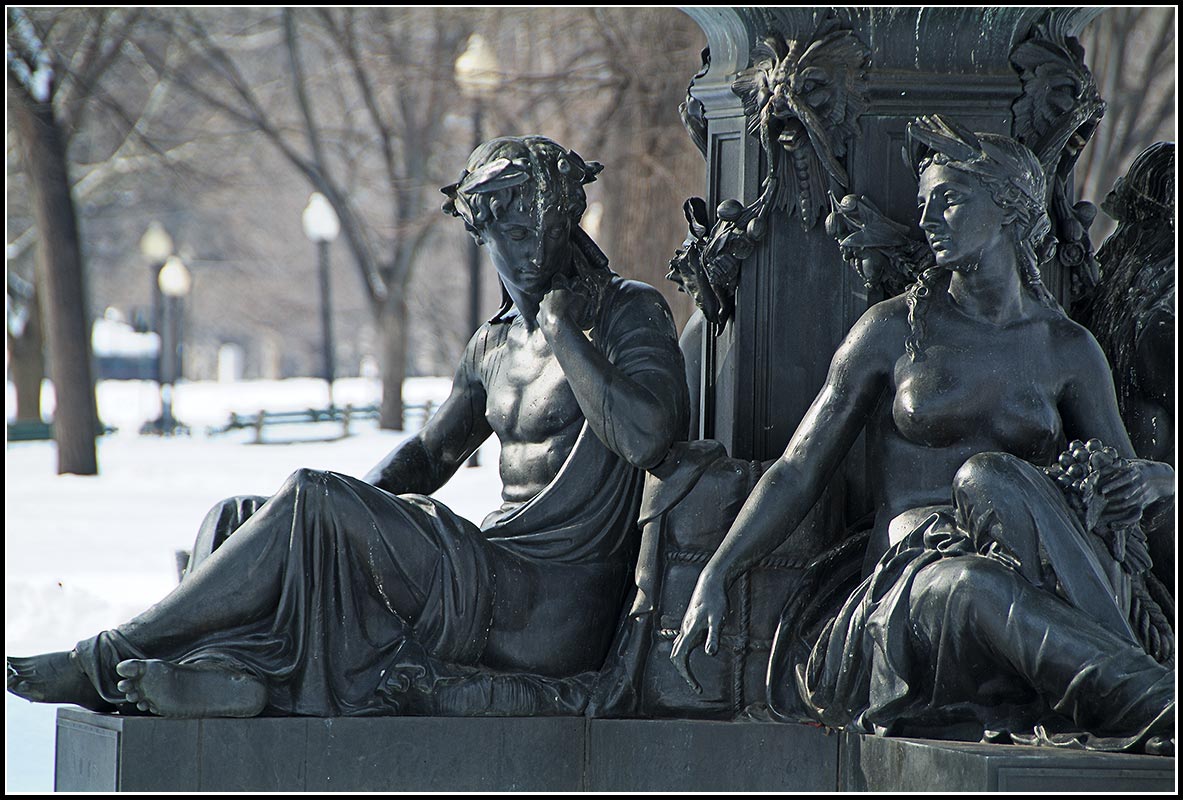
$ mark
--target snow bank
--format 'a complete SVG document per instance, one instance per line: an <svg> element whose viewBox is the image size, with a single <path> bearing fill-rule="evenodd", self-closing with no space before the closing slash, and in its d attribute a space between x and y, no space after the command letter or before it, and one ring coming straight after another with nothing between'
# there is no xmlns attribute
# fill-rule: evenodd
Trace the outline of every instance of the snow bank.
<svg viewBox="0 0 1183 800"><path fill-rule="evenodd" d="M121 429L99 441L99 477L56 476L53 442L19 442L6 447L5 471L5 653L19 655L64 649L147 608L177 584L175 550L188 548L208 507L231 494L272 494L296 468L311 467L361 476L407 434L378 430L374 422L355 422L353 436L339 441L254 445L247 430L207 439L204 427L224 423L231 411L288 410L325 405L324 383L312 379L181 384L177 390L176 414L195 429L193 437L138 437L139 425L160 413L154 383L104 381L97 391L102 420ZM35 705L6 694L7 791L52 791L54 706ZM499 450L495 439L482 447L480 468L463 468L437 496L460 514L477 521L501 503L496 466ZM377 401L379 389L374 380L340 380L334 389L338 403L366 404ZM404 395L405 402L443 401L451 385L448 379L410 379ZM337 435L340 426L331 425L318 431L316 426L291 426L292 438L307 439Z"/></svg>

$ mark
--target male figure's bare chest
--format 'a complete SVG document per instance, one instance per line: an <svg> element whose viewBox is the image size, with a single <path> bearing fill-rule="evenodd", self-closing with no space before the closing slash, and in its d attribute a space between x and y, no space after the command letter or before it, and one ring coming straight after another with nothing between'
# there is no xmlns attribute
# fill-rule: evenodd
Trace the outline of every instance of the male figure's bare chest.
<svg viewBox="0 0 1183 800"><path fill-rule="evenodd" d="M503 442L542 442L566 430L583 419L582 412L568 384L560 364L541 332L537 330L529 332L517 322L497 348L489 354L482 366L487 394L486 417Z"/></svg>

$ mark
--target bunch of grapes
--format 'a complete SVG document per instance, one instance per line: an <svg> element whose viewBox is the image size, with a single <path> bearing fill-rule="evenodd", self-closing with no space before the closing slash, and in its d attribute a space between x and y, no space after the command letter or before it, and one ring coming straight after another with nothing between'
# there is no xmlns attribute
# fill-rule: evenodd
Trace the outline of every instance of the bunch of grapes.
<svg viewBox="0 0 1183 800"><path fill-rule="evenodd" d="M1130 622L1145 650L1159 662L1174 664L1174 631L1170 620L1148 589L1148 580L1156 583L1151 572L1152 562L1145 533L1139 522L1117 528L1101 522L1106 500L1103 493L1096 489L1100 477L1129 465L1115 449L1094 438L1086 442L1074 441L1045 472L1060 486L1069 504L1089 532L1097 536L1107 544L1110 554L1131 580Z"/></svg>
<svg viewBox="0 0 1183 800"><path fill-rule="evenodd" d="M1075 439L1050 467L1044 471L1062 488L1069 504L1086 524L1086 529L1093 530L1099 520L1103 504L1103 497L1094 491L1098 477L1111 471L1125 466L1125 462L1114 448L1106 446L1098 439L1094 438L1085 443Z"/></svg>

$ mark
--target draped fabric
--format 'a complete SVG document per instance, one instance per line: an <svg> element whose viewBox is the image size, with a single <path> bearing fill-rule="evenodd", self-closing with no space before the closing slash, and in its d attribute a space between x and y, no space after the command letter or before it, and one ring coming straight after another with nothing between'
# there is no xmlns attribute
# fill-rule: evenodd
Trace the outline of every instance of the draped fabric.
<svg viewBox="0 0 1183 800"><path fill-rule="evenodd" d="M1088 535L1053 483L1036 469L1013 457L989 454L991 463L954 488L954 506L936 510L880 558L874 569L824 625L803 659L799 627L783 617L773 647L768 676L769 702L775 712L790 718L803 699L807 712L825 724L869 733L977 740L1008 736L1011 740L1119 751L1139 745L1152 735L1171 731L1174 718L1174 671L1147 655L1129 632L1121 582L1090 582L1103 574L1114 575L1090 544ZM1052 556L1050 550L1072 539L1082 546ZM1040 564L1022 563L1014 551L1037 554ZM1111 606L1102 617L1095 612L1098 603ZM1087 588L1079 583L1089 561Z"/></svg>
<svg viewBox="0 0 1183 800"><path fill-rule="evenodd" d="M485 519L484 534L490 543L520 557L556 564L591 564L630 558L635 547L635 521L639 503L642 473L629 467L618 457L607 449L585 423L570 456L553 481L532 500L505 513L496 513Z"/></svg>
<svg viewBox="0 0 1183 800"><path fill-rule="evenodd" d="M467 664L478 659L489 627L494 581L488 551L476 526L429 498L415 495L395 496L346 475L305 471L294 492L278 494L276 501L291 504L280 512L289 523L287 535L270 537L271 546L262 559L279 559L285 564L275 610L261 619L203 633L197 641L140 645L136 620L77 646L83 667L106 700L120 702L113 666L122 659L151 657L183 665L219 665L264 678L269 688L268 713L326 716L345 716L384 712L376 688L407 637L413 635L440 658ZM260 498L236 498L211 511L200 537L224 542L265 507ZM389 582L399 582L421 600L423 610L416 621L405 620L393 609L384 589ZM419 576L403 568L409 548L416 548L425 558L437 552L434 571ZM236 510L256 512L241 519Z"/></svg>
<svg viewBox="0 0 1183 800"><path fill-rule="evenodd" d="M620 584L606 603L621 602L625 575L636 550L636 520L643 474L618 455L611 429L603 443L585 422L571 453L552 482L530 501L489 515L481 529L428 496L392 494L345 475L301 469L274 498L234 497L213 508L201 529L190 574L217 569L225 545L253 525L272 525L259 561L284 565L275 608L259 618L208 630L194 641L172 641L168 635L145 635L151 616L153 630L167 629L153 609L117 629L80 643L76 649L83 668L105 700L121 703L114 666L126 658L156 658L180 664L216 664L263 677L270 691L266 713L326 716L380 714L398 711L386 682L414 650L444 665L478 665L492 625L498 568L514 574L516 564L528 563L533 573L548 575L547 586ZM653 289L614 277L606 288L591 339L600 351L627 376L658 369L684 386L672 320ZM396 592L421 611L415 619L405 619L396 611ZM575 596L559 598L542 597L537 602L589 602ZM558 641L581 635L582 631L550 631ZM221 597L202 596L199 603L219 604ZM191 607L182 610L188 619L203 612ZM607 614L613 624L619 612Z"/></svg>

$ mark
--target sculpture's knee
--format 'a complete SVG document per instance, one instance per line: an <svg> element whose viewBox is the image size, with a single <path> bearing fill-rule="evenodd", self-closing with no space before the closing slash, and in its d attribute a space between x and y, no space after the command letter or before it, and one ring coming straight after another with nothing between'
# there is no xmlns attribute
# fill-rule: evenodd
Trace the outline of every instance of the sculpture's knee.
<svg viewBox="0 0 1183 800"><path fill-rule="evenodd" d="M994 498L1002 498L1012 493L1024 471L1032 468L1030 464L1010 454L997 452L983 452L970 457L959 469L954 478L952 487L954 500L976 500Z"/></svg>
<svg viewBox="0 0 1183 800"><path fill-rule="evenodd" d="M923 568L914 581L911 593L911 607L914 620L921 622L938 622L949 618L969 623L986 615L1006 615L1016 593L1017 576L1012 570L992 559L979 556L966 556L939 560Z"/></svg>
<svg viewBox="0 0 1183 800"><path fill-rule="evenodd" d="M295 494L311 492L321 489L328 484L331 474L327 472L308 468L300 468L291 474L280 489L280 494Z"/></svg>
<svg viewBox="0 0 1183 800"><path fill-rule="evenodd" d="M323 533L324 527L316 522L329 520L339 513L339 503L343 493L336 491L343 484L343 477L331 472L306 468L300 468L291 474L278 492L270 501L274 512L285 517L284 524L280 526L285 532L283 537L317 535ZM297 525L290 525L293 513L302 523Z"/></svg>

